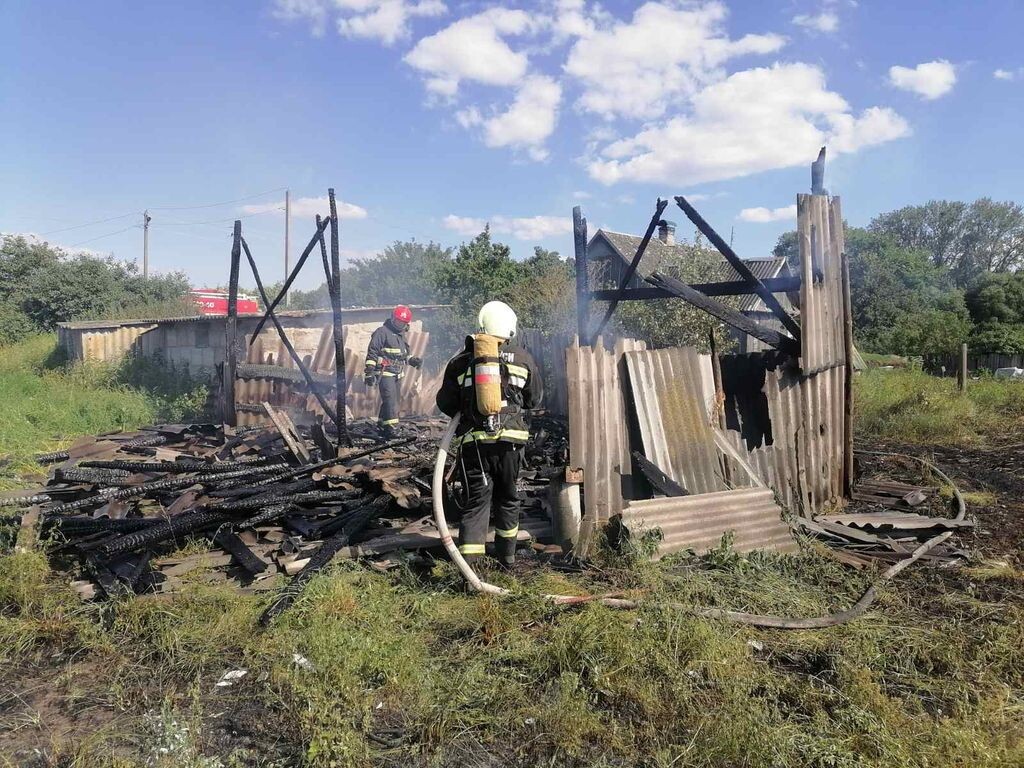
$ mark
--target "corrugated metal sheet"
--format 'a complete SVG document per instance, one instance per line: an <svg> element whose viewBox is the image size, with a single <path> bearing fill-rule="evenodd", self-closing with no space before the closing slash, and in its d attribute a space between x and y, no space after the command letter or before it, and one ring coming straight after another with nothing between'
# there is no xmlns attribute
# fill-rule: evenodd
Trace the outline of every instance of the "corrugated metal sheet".
<svg viewBox="0 0 1024 768"><path fill-rule="evenodd" d="M765 257L765 258L743 259L744 263L759 280L763 280L788 275L789 271L784 257ZM761 298L755 294L747 294L739 297L737 309L742 312L768 312L767 308ZM722 282L740 281L744 279L728 261L722 263L721 271L716 279ZM788 299L780 295L780 301L785 308L789 309Z"/></svg>
<svg viewBox="0 0 1024 768"><path fill-rule="evenodd" d="M844 237L840 199L823 195L800 194L797 199L798 217L798 239L800 252L802 277L800 293L801 307L801 367L807 373L846 363L843 330L843 306L841 256L844 249Z"/></svg>
<svg viewBox="0 0 1024 768"><path fill-rule="evenodd" d="M83 360L103 362L116 362L136 348L136 342L140 337L156 328L156 324L136 323L124 323L123 324L76 328L65 326L58 326L58 342L70 360Z"/></svg>
<svg viewBox="0 0 1024 768"><path fill-rule="evenodd" d="M820 513L840 502L842 495L844 400L845 379L842 365L806 377L790 368L763 369L769 357L761 355L723 357L723 383L726 393L730 427L726 435L738 449L748 451L748 459L764 482L776 491L783 502L794 513L810 516ZM764 381L760 391L766 400L767 414L760 414L758 408L751 405L750 393L737 392L737 378L743 383L753 380ZM735 486L747 483L742 477L733 477ZM763 380L752 369L760 366L763 371ZM741 405L745 396L746 408Z"/></svg>
<svg viewBox="0 0 1024 768"><path fill-rule="evenodd" d="M622 514L622 523L631 536L638 537L651 530L659 529L663 537L658 546L657 557L688 549L702 553L717 547L726 533L732 533L732 548L739 553L759 549L794 552L798 549L789 527L781 518L782 511L774 499L772 491L766 487L723 491L693 496L654 499L629 502Z"/></svg>
<svg viewBox="0 0 1024 768"><path fill-rule="evenodd" d="M692 493L699 494L726 489L722 464L711 432L701 357L690 346L657 350L632 352L625 354L632 393L645 455L670 477ZM706 379L712 378L709 370Z"/></svg>
<svg viewBox="0 0 1024 768"><path fill-rule="evenodd" d="M570 437L570 467L583 469L584 517L581 524L578 551L586 552L598 527L622 510L623 498L631 495L631 459L621 376L622 359L625 351L645 348L644 342L619 339L612 351L606 350L601 339L594 347L581 347L575 344L566 350Z"/></svg>

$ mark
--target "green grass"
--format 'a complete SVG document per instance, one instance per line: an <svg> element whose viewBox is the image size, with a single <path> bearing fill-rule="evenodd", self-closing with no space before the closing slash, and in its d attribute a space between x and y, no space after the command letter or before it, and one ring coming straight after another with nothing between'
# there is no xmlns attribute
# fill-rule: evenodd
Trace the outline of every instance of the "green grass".
<svg viewBox="0 0 1024 768"><path fill-rule="evenodd" d="M343 561L315 580L297 604L266 631L255 623L268 598L204 583L202 570L189 574L181 595L82 605L38 551L0 556L0 746L12 727L41 739L53 765L84 766L502 766L813 766L1015 766L1024 763L1024 572L998 559L953 572L912 568L884 590L867 617L849 625L811 632L764 631L707 620L663 606L671 602L807 617L849 606L875 574L848 570L810 544L797 556L716 554L702 559L668 558L656 564L622 559L603 551L599 571L587 576L541 571L525 578L521 596L505 599L466 595L452 566L442 563L426 574L404 567L382 574ZM47 367L47 345L34 341L0 364L0 382L32 380L51 394L68 385L105 406L67 420L56 409L13 441L25 457L56 444L47 429L63 437L143 422L160 409L160 397L106 381L82 383L90 374ZM859 377L859 408L896 413L904 429L914 415L911 406L891 408L916 387L937 386L902 372L877 371ZM59 695L64 718L104 714L71 737L49 740L53 711L35 717L3 691L40 687ZM595 604L554 611L540 594L624 591L644 598L645 608L616 612ZM983 411L1013 396L978 393L974 430L999 422ZM219 690L216 681L231 668L249 671L235 687ZM21 397L21 409L49 411L36 400Z"/></svg>
<svg viewBox="0 0 1024 768"><path fill-rule="evenodd" d="M881 370L869 369L855 376L855 420L858 437L902 442L952 445L993 444L1019 442L1024 430L1024 387L1019 381L999 380L989 377L969 381L966 394L959 393L955 379L931 376L918 369Z"/></svg>
<svg viewBox="0 0 1024 768"><path fill-rule="evenodd" d="M85 364L67 365L63 363L53 335L39 335L19 344L0 348L0 456L10 459L10 465L0 470L0 489L16 485L16 477L37 468L33 460L34 454L65 448L75 437L119 430L129 430L161 420L175 420L185 418L201 410L206 394L205 388L169 371L167 367L142 360L130 360L118 365Z"/></svg>

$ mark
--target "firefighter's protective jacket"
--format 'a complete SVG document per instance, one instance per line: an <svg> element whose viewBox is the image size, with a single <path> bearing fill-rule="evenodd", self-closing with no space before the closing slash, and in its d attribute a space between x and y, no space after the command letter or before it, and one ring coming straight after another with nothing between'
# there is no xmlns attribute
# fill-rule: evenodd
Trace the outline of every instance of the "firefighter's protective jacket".
<svg viewBox="0 0 1024 768"><path fill-rule="evenodd" d="M403 332L397 331L390 318L373 332L368 347L363 377L378 374L382 377L393 377L400 378L404 375L409 355L409 347Z"/></svg>
<svg viewBox="0 0 1024 768"><path fill-rule="evenodd" d="M484 428L484 417L480 416L476 408L473 374L473 337L467 337L465 349L450 360L445 369L441 387L436 397L437 407L448 416L462 415L455 441L467 442L494 443L499 441L522 444L528 441L531 409L535 409L543 401L544 391L539 369L532 355L519 345L506 345L499 350L502 395L502 407L498 418L499 428L496 433L488 433Z"/></svg>

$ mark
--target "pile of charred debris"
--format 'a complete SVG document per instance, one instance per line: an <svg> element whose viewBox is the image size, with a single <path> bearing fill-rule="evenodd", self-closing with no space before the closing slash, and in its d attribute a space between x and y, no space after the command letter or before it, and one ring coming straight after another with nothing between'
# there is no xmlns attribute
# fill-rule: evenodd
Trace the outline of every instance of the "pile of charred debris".
<svg viewBox="0 0 1024 768"><path fill-rule="evenodd" d="M0 507L19 508L21 528L35 531L51 555L76 576L71 585L83 599L177 591L184 578L232 582L243 592L276 589L282 582L271 577L282 573L291 580L268 611L267 621L286 607L309 578L335 558L363 559L378 570L396 566L401 559L426 559L443 548L432 519L430 481L438 438L445 424L440 418L422 418L405 424L400 438L382 443L373 424L356 422L348 425L352 446L338 451L320 426L295 427L283 412L272 412L273 426L236 428L207 424L167 425L82 439L63 451L37 457L52 467L45 488L0 496ZM539 550L552 551L546 499L548 480L555 466L564 465L565 429L558 421L543 425L527 456L529 467L523 474L523 517L520 536ZM453 500L450 516L457 517L457 500Z"/></svg>

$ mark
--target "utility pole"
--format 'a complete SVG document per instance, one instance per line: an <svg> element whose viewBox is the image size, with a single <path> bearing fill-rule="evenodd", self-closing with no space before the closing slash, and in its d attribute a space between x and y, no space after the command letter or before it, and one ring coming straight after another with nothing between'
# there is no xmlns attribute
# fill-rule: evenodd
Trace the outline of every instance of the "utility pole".
<svg viewBox="0 0 1024 768"><path fill-rule="evenodd" d="M148 278L149 247L148 243L149 237L149 226L151 219L147 210L144 211L144 242L143 265L143 275L144 279Z"/></svg>
<svg viewBox="0 0 1024 768"><path fill-rule="evenodd" d="M290 274L289 269L289 240L290 218L290 190L286 189L285 196L285 220L284 243L284 275L286 282ZM285 297L285 302L286 306L290 306L290 292Z"/></svg>

